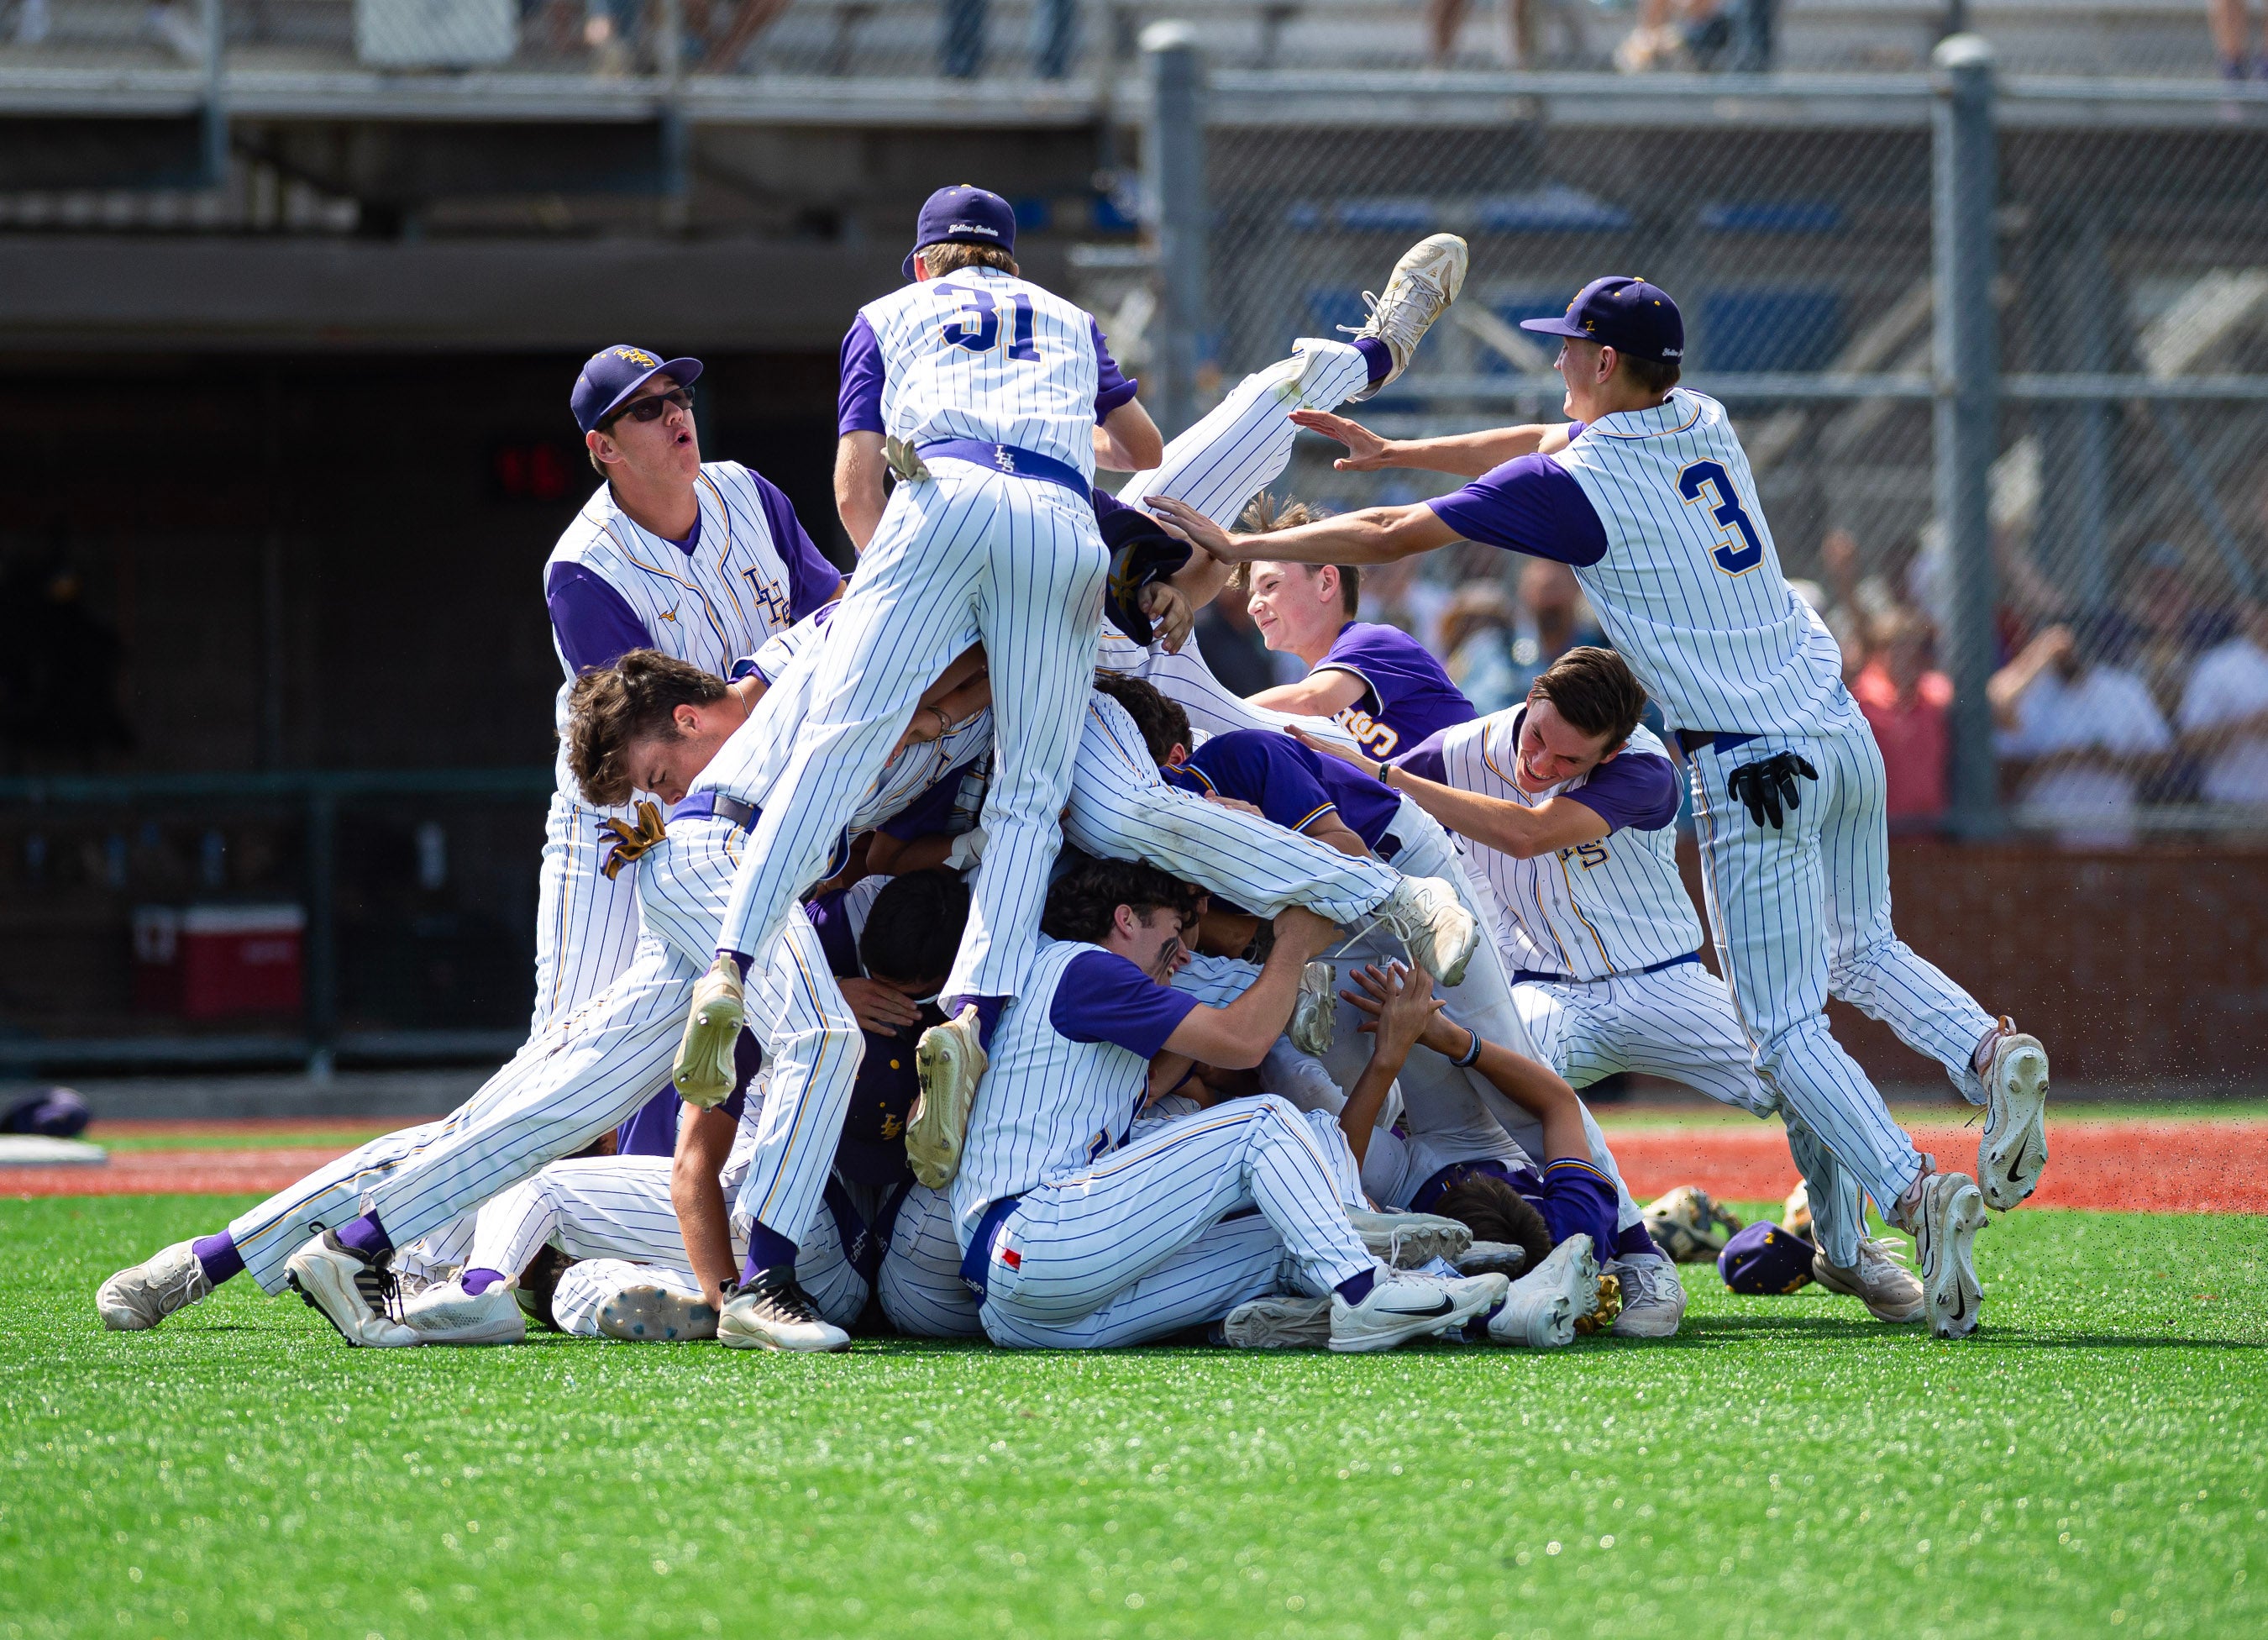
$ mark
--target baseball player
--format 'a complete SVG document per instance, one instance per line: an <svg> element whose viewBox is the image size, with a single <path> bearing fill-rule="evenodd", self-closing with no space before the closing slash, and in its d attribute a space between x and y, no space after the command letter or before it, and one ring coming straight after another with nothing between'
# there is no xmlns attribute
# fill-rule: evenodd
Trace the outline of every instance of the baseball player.
<svg viewBox="0 0 2268 1640"><path fill-rule="evenodd" d="M1439 734L1388 764L1348 757L1356 770L1388 784L1462 837L1498 911L1497 939L1512 974L1513 1002L1540 1057L1578 1089L1621 1070L1667 1076L1760 1117L1773 1114L1774 1099L1756 1077L1753 1053L1725 986L1698 961L1702 932L1675 863L1678 772L1659 739L1638 721L1646 697L1625 661L1612 651L1580 646L1564 654L1535 682L1526 705ZM1816 1280L1831 1289L1859 1296L1880 1319L1909 1322L1921 1318L1921 1287L1882 1243L1864 1236L1856 1183L1798 1119L1789 1123L1790 1147L1820 1208Z"/></svg>
<svg viewBox="0 0 2268 1640"><path fill-rule="evenodd" d="M627 966L637 932L634 876L604 872L609 821L637 824L627 807L600 811L585 802L567 766L564 748L568 688L576 676L633 649L653 648L718 673L838 594L843 578L810 541L784 493L760 475L734 462L702 462L690 396L702 362L616 345L594 353L579 372L570 403L593 466L604 481L562 536L545 565L545 593L556 649L567 678L558 696L559 784L549 808L539 889L536 994L532 1029L595 996Z"/></svg>
<svg viewBox="0 0 2268 1640"><path fill-rule="evenodd" d="M719 1097L749 951L762 950L802 890L817 877L850 810L906 726L918 697L976 629L998 683L993 698L998 748L971 919L945 999L951 1023L925 1036L924 1050L941 1080L970 1086L981 1072L984 1040L1027 957L1059 833L1087 676L1094 663L1108 564L1090 497L1098 450L1130 471L1157 464L1163 443L1087 314L1016 273L1013 210L997 195L966 186L939 190L924 205L902 289L862 308L844 343L837 476L838 505L862 562L821 650L803 726L752 837L748 867L718 939L718 960L696 997L678 1065L681 1090ZM886 470L901 480L885 499Z"/></svg>
<svg viewBox="0 0 2268 1640"><path fill-rule="evenodd" d="M1135 1343L1222 1319L1238 1304L1295 1282L1315 1296L1331 1295L1331 1348L1376 1351L1461 1323L1504 1296L1502 1275L1444 1281L1383 1269L1347 1220L1329 1163L1305 1118L1275 1096L1239 1100L1130 1138L1160 1052L1230 1069L1257 1065L1288 1019L1300 965L1335 933L1325 920L1295 908L1277 920L1275 949L1253 986L1226 1008L1211 1008L1168 986L1197 896L1153 867L1081 860L1050 889L1041 943L1023 989L1004 1014L951 1193L968 1281L981 1297L984 1330L997 1344L1091 1348Z"/></svg>
<svg viewBox="0 0 2268 1640"><path fill-rule="evenodd" d="M1916 1235L1927 1315L1940 1337L1972 1331L1982 1301L1972 1251L1987 1208L2012 1208L2035 1188L2046 1156L2043 1116L2049 1060L2038 1040L1992 1016L1896 937L1889 915L1882 761L1841 679L1839 651L1823 624L1786 586L1742 448L1721 404L1675 385L1684 343L1682 321L1668 294L1643 280L1613 276L1586 285L1562 318L1523 322L1564 339L1558 361L1571 422L1392 445L1342 417L1301 413L1294 418L1347 442L1350 467L1421 466L1471 476L1464 489L1418 506L1373 508L1267 536L1234 537L1160 499L1152 505L1226 561L1287 555L1315 562L1390 562L1463 538L1569 561L1607 632L1670 719L1690 766L1710 912L1724 971L1764 1082L1859 1179L1890 1223ZM1876 1090L1829 1033L1822 1004L1831 991L1890 1024L1909 1045L1944 1063L1957 1087L1987 1111L1976 1178L1935 1167L1889 1115Z"/></svg>

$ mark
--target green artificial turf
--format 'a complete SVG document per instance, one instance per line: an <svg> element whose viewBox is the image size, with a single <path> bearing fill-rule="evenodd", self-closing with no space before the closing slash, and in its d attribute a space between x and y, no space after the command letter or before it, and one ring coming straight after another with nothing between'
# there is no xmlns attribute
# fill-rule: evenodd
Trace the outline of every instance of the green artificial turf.
<svg viewBox="0 0 2268 1640"><path fill-rule="evenodd" d="M92 1289L114 1267L222 1219L232 1202L164 1197L0 1203L0 1636L1867 1636L2263 1634L2268 1625L2268 1274L2261 1220L2029 1212L1997 1222L1980 1244L1988 1330L1959 1345L1868 1322L1852 1303L1816 1294L1740 1300L1697 1268L1685 1332L1668 1344L1596 1341L1548 1356L1452 1346L1365 1358L1174 1349L1075 1357L876 1343L821 1359L556 1340L493 1351L350 1352L309 1310L236 1284L151 1334L106 1335L91 1312Z"/></svg>

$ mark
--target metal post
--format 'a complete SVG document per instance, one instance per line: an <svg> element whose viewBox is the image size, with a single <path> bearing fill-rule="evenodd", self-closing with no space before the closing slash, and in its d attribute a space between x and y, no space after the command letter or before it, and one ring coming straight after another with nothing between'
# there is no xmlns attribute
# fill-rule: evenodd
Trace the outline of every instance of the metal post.
<svg viewBox="0 0 2268 1640"><path fill-rule="evenodd" d="M202 165L204 186L217 190L226 186L229 152L229 131L225 94L225 0L202 0L201 20L205 48L205 83L202 117Z"/></svg>
<svg viewBox="0 0 2268 1640"><path fill-rule="evenodd" d="M682 0L660 0L657 33L658 71L664 88L659 114L661 181L657 225L664 233L681 234L689 226L690 181L690 136L684 108Z"/></svg>
<svg viewBox="0 0 2268 1640"><path fill-rule="evenodd" d="M1151 25L1139 38L1146 62L1150 118L1144 142L1144 205L1155 247L1160 296L1152 358L1159 387L1149 405L1167 437L1178 433L1197 420L1196 382L1205 306L1208 213L1205 197L1205 78L1193 30L1184 22L1163 21Z"/></svg>
<svg viewBox="0 0 2268 1640"><path fill-rule="evenodd" d="M338 976L335 897L336 797L319 785L311 790L307 799L305 869L307 911L305 952L305 1020L309 1045L307 1074L316 1082L328 1082L333 1068L338 1020Z"/></svg>
<svg viewBox="0 0 2268 1640"><path fill-rule="evenodd" d="M1987 41L1972 34L1941 41L1933 55L1938 71L1933 114L1934 424L1935 511L1945 535L1954 587L1946 658L1954 686L1951 827L1957 836L1987 836L1999 829L1996 768L1987 685L1994 668L1994 571L1989 513L1990 469L1998 452L1999 336L1992 295L1998 171L1993 124L1993 52Z"/></svg>

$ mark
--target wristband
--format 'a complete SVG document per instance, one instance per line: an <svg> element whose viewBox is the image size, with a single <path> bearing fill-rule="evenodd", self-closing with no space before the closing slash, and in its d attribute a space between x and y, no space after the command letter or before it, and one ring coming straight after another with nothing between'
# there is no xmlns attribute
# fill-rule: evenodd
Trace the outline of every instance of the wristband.
<svg viewBox="0 0 2268 1640"><path fill-rule="evenodd" d="M1483 1040L1476 1031L1470 1031L1471 1043L1464 1053L1450 1062L1461 1068L1470 1068L1476 1063L1484 1045Z"/></svg>
<svg viewBox="0 0 2268 1640"><path fill-rule="evenodd" d="M1375 777L1381 784L1391 789L1388 772L1392 765L1384 759L1381 759L1376 765Z"/></svg>

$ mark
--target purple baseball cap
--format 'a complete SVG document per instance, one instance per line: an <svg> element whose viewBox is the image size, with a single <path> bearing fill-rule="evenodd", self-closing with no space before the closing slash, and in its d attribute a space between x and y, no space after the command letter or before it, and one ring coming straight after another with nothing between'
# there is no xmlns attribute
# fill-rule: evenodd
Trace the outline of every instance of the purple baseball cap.
<svg viewBox="0 0 2268 1640"><path fill-rule="evenodd" d="M685 357L665 360L657 354L635 346L619 344L604 348L585 361L571 395L571 408L579 427L587 433L595 430L652 375L666 373L681 387L689 387L703 370L700 360Z"/></svg>
<svg viewBox="0 0 2268 1640"><path fill-rule="evenodd" d="M1012 253L1017 223L1013 208L1003 196L972 185L957 185L939 189L927 199L918 218L916 243L902 266L906 279L916 277L915 256L922 249L934 244L954 242L993 245Z"/></svg>
<svg viewBox="0 0 2268 1640"><path fill-rule="evenodd" d="M1812 1267L1815 1250L1813 1244L1770 1222L1760 1222L1743 1228L1732 1237L1718 1258L1719 1270L1727 1287L1734 1292L1753 1295L1793 1293L1814 1281Z"/></svg>
<svg viewBox="0 0 2268 1640"><path fill-rule="evenodd" d="M1528 331L1586 340L1614 348L1620 353L1656 361L1681 360L1685 348L1682 316L1674 300L1662 290L1641 278L1629 276L1607 276L1593 281L1578 292L1561 318L1521 321L1521 328Z"/></svg>

